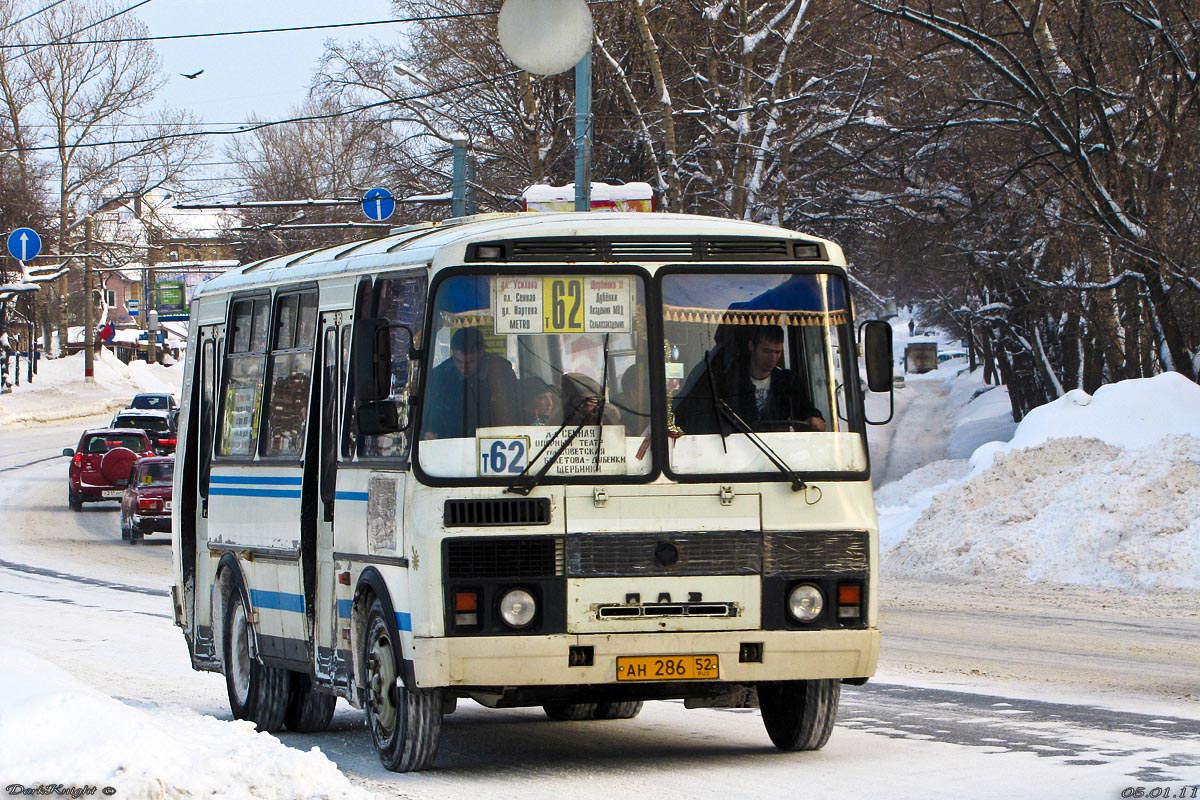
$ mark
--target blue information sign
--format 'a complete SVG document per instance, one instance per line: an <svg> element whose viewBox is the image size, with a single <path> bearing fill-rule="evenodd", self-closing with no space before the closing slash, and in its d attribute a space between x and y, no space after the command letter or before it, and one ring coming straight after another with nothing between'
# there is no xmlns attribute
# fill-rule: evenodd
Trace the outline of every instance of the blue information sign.
<svg viewBox="0 0 1200 800"><path fill-rule="evenodd" d="M22 262L31 260L37 257L40 252L42 245L41 237L33 230L29 228L19 228L10 233L7 239L7 248L12 257Z"/></svg>
<svg viewBox="0 0 1200 800"><path fill-rule="evenodd" d="M379 221L386 220L394 213L396 204L392 194L385 188L372 188L364 194L361 201L363 210L366 216L373 221Z"/></svg>

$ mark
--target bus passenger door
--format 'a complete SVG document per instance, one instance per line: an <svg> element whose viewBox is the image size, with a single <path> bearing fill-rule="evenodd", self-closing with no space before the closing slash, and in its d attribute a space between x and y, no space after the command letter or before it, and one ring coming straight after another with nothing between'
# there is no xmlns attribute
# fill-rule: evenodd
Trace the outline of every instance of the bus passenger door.
<svg viewBox="0 0 1200 800"><path fill-rule="evenodd" d="M216 659L217 647L213 637L209 588L213 579L213 561L208 548L208 520L209 484L215 426L221 326L207 326L200 329L197 341L198 352L189 389L187 417L183 420L179 450L183 457L177 461L177 469L182 472L178 494L180 530L179 558L184 595L180 600L189 624L195 658L202 660Z"/></svg>
<svg viewBox="0 0 1200 800"><path fill-rule="evenodd" d="M320 326L318 387L315 396L319 413L312 417L320 422L315 429L317 440L316 452L318 500L316 510L315 591L313 636L316 674L321 683L344 683L349 669L346 654L338 651L339 632L335 566L333 558L335 517L338 511L336 501L338 442L338 433L345 373L340 343L342 328L349 332L348 315L339 311L322 313Z"/></svg>

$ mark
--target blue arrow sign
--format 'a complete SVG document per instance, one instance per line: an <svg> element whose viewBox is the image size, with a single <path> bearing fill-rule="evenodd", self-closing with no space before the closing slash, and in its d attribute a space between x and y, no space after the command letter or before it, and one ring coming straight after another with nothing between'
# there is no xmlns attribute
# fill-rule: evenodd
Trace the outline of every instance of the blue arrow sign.
<svg viewBox="0 0 1200 800"><path fill-rule="evenodd" d="M18 228L8 235L7 242L7 249L12 257L23 262L36 258L42 247L41 237L33 230L29 228Z"/></svg>
<svg viewBox="0 0 1200 800"><path fill-rule="evenodd" d="M364 194L361 201L363 210L366 216L373 221L379 221L386 220L394 213L396 204L392 194L385 188L372 188Z"/></svg>

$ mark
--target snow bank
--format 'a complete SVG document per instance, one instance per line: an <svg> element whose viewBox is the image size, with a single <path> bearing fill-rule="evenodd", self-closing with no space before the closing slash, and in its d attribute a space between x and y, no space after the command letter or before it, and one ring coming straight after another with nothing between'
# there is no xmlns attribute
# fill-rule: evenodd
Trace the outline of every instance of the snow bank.
<svg viewBox="0 0 1200 800"><path fill-rule="evenodd" d="M124 407L133 395L140 392L170 392L179 397L183 371L182 364L169 367L141 362L123 363L109 349L102 349L94 359L94 383L84 380L84 353L78 353L70 357L55 359L43 358L38 363L38 371L32 383L26 382L23 363L21 382L11 393L0 395L0 424L39 423L104 414Z"/></svg>
<svg viewBox="0 0 1200 800"><path fill-rule="evenodd" d="M922 578L955 576L984 578L997 582L1048 582L1122 586L1146 590L1156 587L1200 588L1200 386L1172 373L1105 386L1091 396L1077 390L1028 414L1009 442L994 442L978 448L970 458L970 473L956 477L953 461L935 463L877 491L885 573Z"/></svg>
<svg viewBox="0 0 1200 800"><path fill-rule="evenodd" d="M7 785L83 787L98 786L97 797L108 787L115 789L114 797L196 797L301 799L330 798L371 798L369 793L355 787L317 747L305 753L285 746L269 734L255 732L253 723L221 721L180 707L136 709L88 687L54 665L24 651L0 646L0 772Z"/></svg>

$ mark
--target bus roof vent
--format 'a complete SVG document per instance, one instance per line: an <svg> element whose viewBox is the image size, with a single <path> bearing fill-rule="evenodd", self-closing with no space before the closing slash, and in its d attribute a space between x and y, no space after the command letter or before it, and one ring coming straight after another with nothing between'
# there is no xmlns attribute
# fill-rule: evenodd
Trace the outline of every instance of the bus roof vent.
<svg viewBox="0 0 1200 800"><path fill-rule="evenodd" d="M695 260L699 251L699 240L694 238L684 239L661 239L614 239L609 244L610 260L642 260L657 261L680 260Z"/></svg>
<svg viewBox="0 0 1200 800"><path fill-rule="evenodd" d="M609 237L540 237L470 243L467 248L466 262L496 261L549 263L589 261L598 262L641 261L762 261L817 260L821 259L821 248L817 243L761 237L697 237L665 236Z"/></svg>
<svg viewBox="0 0 1200 800"><path fill-rule="evenodd" d="M535 262L565 260L597 261L602 259L600 243L593 239L555 238L531 238L511 240L509 260L516 261L531 261Z"/></svg>
<svg viewBox="0 0 1200 800"><path fill-rule="evenodd" d="M734 238L706 238L702 240L704 260L731 260L735 259L752 260L791 260L792 256L789 239L770 239L751 237L738 237Z"/></svg>
<svg viewBox="0 0 1200 800"><path fill-rule="evenodd" d="M444 522L445 526L474 527L550 525L550 498L536 498L456 499L446 499L444 506Z"/></svg>

